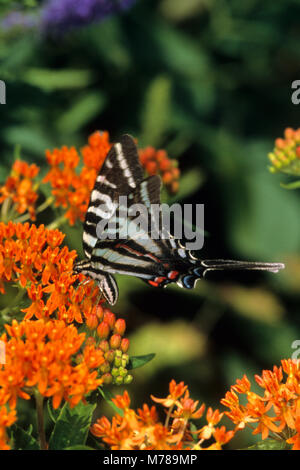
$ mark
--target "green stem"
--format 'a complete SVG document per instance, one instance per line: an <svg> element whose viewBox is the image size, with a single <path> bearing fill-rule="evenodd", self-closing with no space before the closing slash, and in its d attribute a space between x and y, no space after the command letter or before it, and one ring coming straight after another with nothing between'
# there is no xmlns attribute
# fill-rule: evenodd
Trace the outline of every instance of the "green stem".
<svg viewBox="0 0 300 470"><path fill-rule="evenodd" d="M66 220L65 216L63 214L62 216L53 221L51 224L47 225L46 229L55 229L61 226Z"/></svg>
<svg viewBox="0 0 300 470"><path fill-rule="evenodd" d="M169 424L169 422L173 408L174 408L174 405L173 405L169 408L165 422L165 428L168 428Z"/></svg>
<svg viewBox="0 0 300 470"><path fill-rule="evenodd" d="M47 208L53 203L54 199L53 197L49 197L36 209L36 213L39 213L43 211ZM15 223L22 223L30 219L30 213L29 215L28 213L21 216L14 220Z"/></svg>
<svg viewBox="0 0 300 470"><path fill-rule="evenodd" d="M47 445L45 433L44 418L44 414L43 405L44 397L37 391L36 390L35 397L36 401L37 419L38 433L41 450L47 450Z"/></svg>
<svg viewBox="0 0 300 470"><path fill-rule="evenodd" d="M10 197L7 197L3 202L1 209L1 221L5 223L8 221L8 212L10 211L11 207L11 205L12 201Z"/></svg>

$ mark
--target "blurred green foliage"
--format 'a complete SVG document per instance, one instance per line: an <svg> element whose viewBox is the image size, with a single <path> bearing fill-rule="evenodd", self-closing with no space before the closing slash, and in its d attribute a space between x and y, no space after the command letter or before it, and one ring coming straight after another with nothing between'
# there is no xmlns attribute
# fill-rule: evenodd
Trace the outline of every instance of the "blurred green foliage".
<svg viewBox="0 0 300 470"><path fill-rule="evenodd" d="M250 377L292 355L291 343L300 335L300 286L294 279L300 280L300 197L297 191L287 192L278 185L282 178L268 172L267 154L273 147L273 140L282 134L285 127L299 127L299 108L291 103L291 82L298 78L300 57L298 20L300 13L300 3L296 0L184 0L140 0L128 13L55 39L47 39L31 32L0 34L0 77L7 84L7 104L0 107L1 180L8 174L15 144L21 145L23 158L45 167L44 150L66 144L82 146L90 133L96 129L108 129L113 141L126 131L137 137L141 146L150 145L166 149L171 157L178 158L182 176L179 197L181 202L205 203L205 228L208 234L202 256L281 261L287 260L286 272L277 275L249 274L211 274L211 282L199 282L193 293L172 286L162 292L148 287L135 279L120 278L120 300L113 311L126 316L133 341L132 355L156 353L155 360L139 370L129 391L139 405L152 394L162 397L171 378L188 382L193 397L215 406L231 384L245 373ZM81 226L66 228L70 245L80 247ZM240 441L241 448L250 442Z"/></svg>

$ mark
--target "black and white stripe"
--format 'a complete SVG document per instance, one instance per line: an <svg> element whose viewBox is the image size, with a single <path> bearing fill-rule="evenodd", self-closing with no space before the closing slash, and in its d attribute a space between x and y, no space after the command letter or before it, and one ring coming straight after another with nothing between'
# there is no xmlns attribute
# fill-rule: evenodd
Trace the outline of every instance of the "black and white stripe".
<svg viewBox="0 0 300 470"><path fill-rule="evenodd" d="M89 205L84 224L83 245L84 251L86 258L91 258L93 250L98 239L96 231L97 225L103 218L109 219L116 210L118 201L120 195L129 195L143 179L143 172L139 163L139 159L135 143L130 136L124 135L119 142L112 147L107 156L96 180L94 188L91 194Z"/></svg>

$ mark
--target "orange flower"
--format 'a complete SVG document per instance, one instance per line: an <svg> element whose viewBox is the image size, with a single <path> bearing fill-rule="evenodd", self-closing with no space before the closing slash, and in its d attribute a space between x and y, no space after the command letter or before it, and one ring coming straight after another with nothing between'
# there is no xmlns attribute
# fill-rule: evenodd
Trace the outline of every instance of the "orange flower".
<svg viewBox="0 0 300 470"><path fill-rule="evenodd" d="M18 397L23 399L28 400L36 388L44 397L52 397L53 407L58 408L62 399L68 401L71 407L75 406L86 394L95 389L102 383L102 378L98 375L97 370L105 360L102 350L90 345L85 347L81 355L81 351L85 337L84 333L79 334L74 325L66 325L63 321L55 320L46 321L42 320L18 322L14 319L11 325L4 325L8 333L2 336L1 340L5 342L6 350L6 363L0 366L0 390L5 402L9 403L10 407L15 407ZM73 361L80 352L79 360L75 366Z"/></svg>
<svg viewBox="0 0 300 470"><path fill-rule="evenodd" d="M4 404L3 406L0 406L0 450L7 450L11 449L7 442L6 428L11 426L16 420L16 411L14 408L9 410L7 408Z"/></svg>
<svg viewBox="0 0 300 470"><path fill-rule="evenodd" d="M295 423L295 431L296 431L293 436L288 439L287 440L286 442L293 445L293 450L300 450L300 416L297 416Z"/></svg>
<svg viewBox="0 0 300 470"><path fill-rule="evenodd" d="M29 164L23 161L17 160L13 165L11 174L7 179L4 185L0 189L0 203L2 203L6 200L10 200L14 205L13 210L20 214L28 211L31 219L35 220L36 216L35 211L35 204L38 197L35 186L34 179L37 175L40 169L34 164L29 165ZM12 217L11 213L9 217Z"/></svg>
<svg viewBox="0 0 300 470"><path fill-rule="evenodd" d="M95 183L98 171L99 171L112 144L109 141L109 136L108 132L101 132L97 131L90 136L87 145L81 149L84 165L80 173L76 172L78 166L80 161L80 157L77 151L74 147L69 148L64 145L61 149L47 150L46 155L47 161L51 168L45 177L43 182L50 182L55 200L55 206L61 206L66 209L65 216L73 226L77 219L83 221L87 210L91 192Z"/></svg>
<svg viewBox="0 0 300 470"><path fill-rule="evenodd" d="M109 132L104 132L96 131L89 137L87 146L82 147L81 152L83 159L83 166L80 172L76 171L79 164L80 158L79 154L74 147L69 148L64 146L60 149L46 150L46 159L51 168L45 177L43 181L51 183L52 189L52 193L55 198L55 205L63 207L66 210L64 215L72 226L78 220L83 221L87 210L91 192L94 186L97 175L112 145L109 139ZM164 150L155 150L152 146L140 151L140 157L141 163L149 175L159 173L169 192L174 193L178 191L178 181L180 173L176 165L176 160L170 160Z"/></svg>
<svg viewBox="0 0 300 470"><path fill-rule="evenodd" d="M195 401L189 397L189 392L190 391L186 390L184 397L180 398L180 399L177 403L176 401L177 409L174 414L174 417L179 417L187 421L190 419L197 419L201 418L204 412L205 406L204 404L201 405L199 409L197 409L199 401Z"/></svg>
<svg viewBox="0 0 300 470"><path fill-rule="evenodd" d="M23 225L10 222L6 225L0 222L0 286L3 293L5 293L5 282L13 282L20 285L19 295L27 294L31 304L27 307L20 310L25 313L24 320L56 318L66 323L76 322L78 324L85 322L89 334L98 327L98 334L102 325L106 325L105 345L101 342L102 336L98 337L96 342L105 357L105 362L102 372L105 377L105 383L128 384L132 381L132 377L128 372L127 367L129 360L127 353L129 346L129 340L124 337L127 323L122 319L116 320L115 315L108 309L98 304L99 294L98 286L91 280L87 280L82 274L73 274L73 263L77 253L59 245L63 242L64 235L57 230L48 230L42 225L38 227L27 223ZM84 284L77 285L79 281L85 280Z"/></svg>
<svg viewBox="0 0 300 470"><path fill-rule="evenodd" d="M205 439L206 440L210 439L213 434L214 436L214 434L216 430L215 426L219 423L222 418L224 413L220 413L219 410L217 410L213 411L212 408L208 408L206 415L206 419L208 424L203 427L199 432L201 439Z"/></svg>
<svg viewBox="0 0 300 470"><path fill-rule="evenodd" d="M160 174L163 182L166 186L168 191L172 194L177 193L179 186L178 179L179 181L180 172L177 166L177 161L169 159L165 150L156 150L152 147L149 146L139 151L140 162L146 171L149 175Z"/></svg>
<svg viewBox="0 0 300 470"><path fill-rule="evenodd" d="M197 410L198 402L189 398L189 391L182 381L178 385L173 379L169 385L170 394L164 399L151 398L169 409L165 424L159 422L158 413L155 406L150 407L145 404L137 412L130 408L130 399L127 391L113 399L114 404L122 410L122 417L120 413L113 417L111 422L105 417L98 419L91 428L92 434L101 438L113 450L197 450L202 449L201 444L208 439L204 436L199 443L193 441L192 434L188 428L190 419L198 419L202 416L204 409L204 404ZM212 427L208 438L215 437L215 443L211 445L219 450L234 436L234 431L226 431L225 427L213 428L222 417L223 413L209 409L207 415L208 420ZM193 431L194 435L202 432L203 428L198 431ZM175 407L174 414L169 412Z"/></svg>
<svg viewBox="0 0 300 470"><path fill-rule="evenodd" d="M58 318L71 322L75 319L80 323L90 314L99 294L98 289L91 280L87 285L78 287L78 292L73 285L84 276L73 274L73 263L76 256L75 250L70 252L67 247L59 248L65 236L57 230L48 230L42 225L38 227L27 224L15 224L11 222L6 225L0 222L0 283L1 292L5 293L5 283L9 281L19 284L20 288L26 288L31 304L22 311L26 313L25 319L31 319L32 317L41 318L56 314ZM84 317L81 315L84 310Z"/></svg>
<svg viewBox="0 0 300 470"><path fill-rule="evenodd" d="M284 173L293 174L298 177L299 173L300 143L300 128L296 129L286 128L284 132L284 138L277 138L275 141L275 146L272 152L269 153L268 156L272 166L269 167L270 172L274 173L280 171Z"/></svg>
<svg viewBox="0 0 300 470"><path fill-rule="evenodd" d="M213 435L216 442L210 446L205 449L206 450L222 450L222 446L228 443L234 436L234 431L226 431L226 430L225 426L221 426L220 428L215 428Z"/></svg>
<svg viewBox="0 0 300 470"><path fill-rule="evenodd" d="M258 384L263 390L263 396L251 392L251 385L246 375L234 385L222 401L220 402L231 410L225 413L237 426L237 429L241 429L249 423L257 423L257 427L253 430L253 434L261 434L262 439L266 439L270 434L275 433L278 440L278 435L289 444L293 444L293 449L298 449L300 444L299 432L300 430L300 376L299 361L290 359L281 361L281 367L274 366L273 370L264 370L261 376L256 375L255 379ZM246 394L247 404L244 406L239 403L239 398L236 392L240 394ZM284 371L287 376L284 376Z"/></svg>
<svg viewBox="0 0 300 470"><path fill-rule="evenodd" d="M88 141L88 145L84 146L81 150L83 156L84 162L85 167L99 171L112 145L109 140L109 133L106 131L103 132L97 131L90 135Z"/></svg>
<svg viewBox="0 0 300 470"><path fill-rule="evenodd" d="M174 379L170 382L169 387L169 395L165 398L160 399L155 397L151 395L152 400L158 403L160 403L164 406L169 408L179 403L178 400L184 393L187 389L187 386L183 384L185 383L181 382L177 385Z"/></svg>

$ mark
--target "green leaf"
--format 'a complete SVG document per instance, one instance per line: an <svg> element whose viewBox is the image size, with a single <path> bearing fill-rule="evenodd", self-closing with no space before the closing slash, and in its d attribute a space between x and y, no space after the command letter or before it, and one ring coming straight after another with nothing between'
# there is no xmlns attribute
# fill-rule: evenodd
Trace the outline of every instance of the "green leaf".
<svg viewBox="0 0 300 470"><path fill-rule="evenodd" d="M286 443L285 441L281 441L273 439L265 439L267 440L260 441L244 450L283 450L287 448Z"/></svg>
<svg viewBox="0 0 300 470"><path fill-rule="evenodd" d="M5 133L5 140L8 144L13 145L17 143L22 147L22 153L28 151L32 152L40 157L44 155L45 149L50 148L54 146L52 141L48 137L44 131L40 129L27 127L26 125L13 125L6 128Z"/></svg>
<svg viewBox="0 0 300 470"><path fill-rule="evenodd" d="M101 92L90 92L76 100L70 109L63 113L57 122L57 126L58 130L62 133L75 133L101 112L105 106L106 100L104 96Z"/></svg>
<svg viewBox="0 0 300 470"><path fill-rule="evenodd" d="M211 78L208 56L205 50L201 48L199 41L195 42L179 31L179 29L173 28L165 23L156 22L155 24L147 25L143 26L149 30L147 31L152 37L153 42L159 50L160 59L164 61L165 65L170 68L173 72L177 73L187 78L200 78L200 77L209 81ZM198 82L198 89L199 87L199 80Z"/></svg>
<svg viewBox="0 0 300 470"><path fill-rule="evenodd" d="M130 357L129 362L127 366L127 369L130 370L138 368L143 366L147 363L151 361L155 356L155 353L151 353L146 355L136 356Z"/></svg>
<svg viewBox="0 0 300 470"><path fill-rule="evenodd" d="M84 445L86 441L92 418L93 413L97 405L85 405L80 402L80 403L72 409L67 402L62 409L57 420L49 441L49 450L59 450L67 448L71 446L80 445Z"/></svg>
<svg viewBox="0 0 300 470"><path fill-rule="evenodd" d="M170 105L171 82L166 76L159 76L152 81L146 93L145 102L143 108L142 120L143 126L141 141L147 145L157 146L169 125Z"/></svg>
<svg viewBox="0 0 300 470"><path fill-rule="evenodd" d="M286 183L280 183L280 186L285 189L291 190L300 188L300 180L297 180L297 181L290 183L284 184Z"/></svg>
<svg viewBox="0 0 300 470"><path fill-rule="evenodd" d="M168 204L172 204L190 196L194 193L200 188L204 181L204 177L200 170L195 168L191 170L184 173L180 179L179 187L179 191L175 195L168 198Z"/></svg>
<svg viewBox="0 0 300 470"><path fill-rule="evenodd" d="M91 71L80 69L56 69L58 70L48 69L30 68L25 71L22 78L25 83L35 86L46 91L50 91L62 89L66 89L83 88L89 85L93 79Z"/></svg>
<svg viewBox="0 0 300 470"><path fill-rule="evenodd" d="M113 408L116 413L122 416L123 416L124 413L123 410L117 407L112 400L113 396L110 391L106 390L104 391L100 386L98 389L100 393L106 402Z"/></svg>
<svg viewBox="0 0 300 470"><path fill-rule="evenodd" d="M56 409L54 409L52 405L52 401L51 400L47 400L47 410L50 417L55 424L59 416L61 410L60 408Z"/></svg>
<svg viewBox="0 0 300 470"><path fill-rule="evenodd" d="M14 450L40 450L40 447L36 439L31 435L32 429L33 428L29 428L28 432L24 430L18 426L19 425L14 424L11 429L12 433L12 437L14 442L13 446Z"/></svg>

